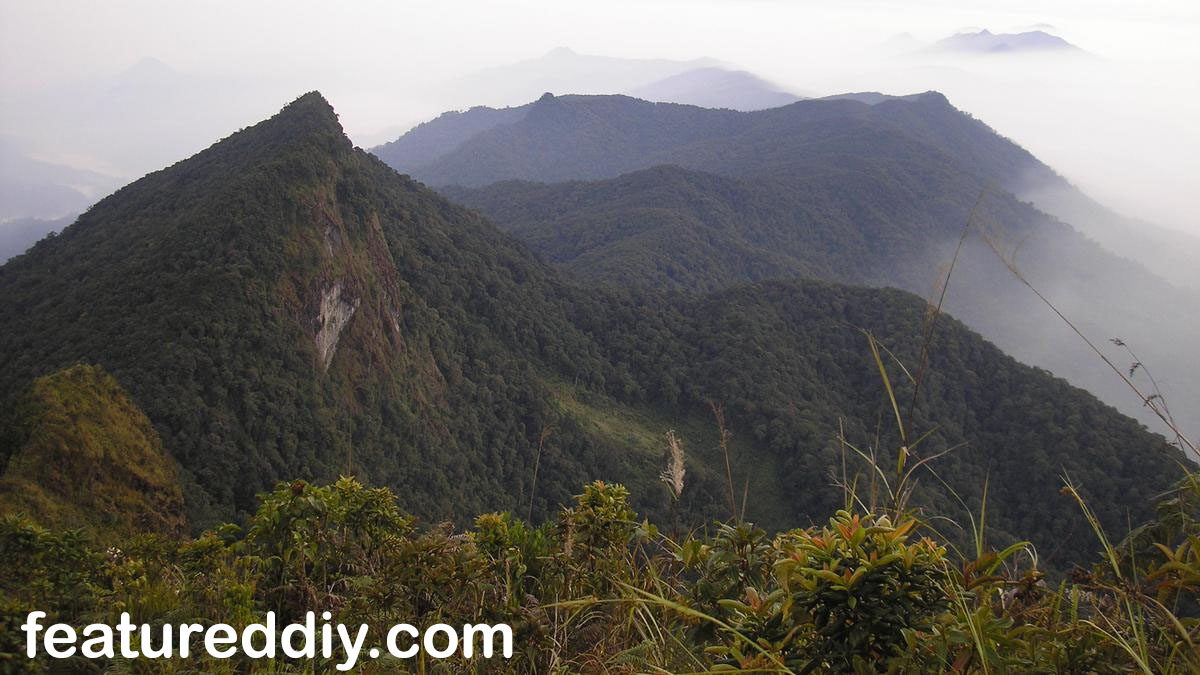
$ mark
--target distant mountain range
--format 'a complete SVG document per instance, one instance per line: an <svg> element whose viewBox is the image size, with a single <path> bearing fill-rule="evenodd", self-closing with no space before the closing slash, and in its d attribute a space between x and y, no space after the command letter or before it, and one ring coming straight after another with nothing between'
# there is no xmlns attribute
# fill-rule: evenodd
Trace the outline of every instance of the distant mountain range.
<svg viewBox="0 0 1200 675"><path fill-rule="evenodd" d="M451 133L447 125L431 123L376 151L389 164L480 208L507 228L525 236L550 259L610 282L703 289L768 277L785 270L794 275L899 287L928 296L936 288L975 203L985 194L984 205L953 275L947 300L950 310L1011 354L1064 376L1152 425L1158 419L1008 270L984 239L990 240L1094 339L1120 338L1133 345L1147 368L1172 373L1158 382L1185 428L1200 428L1200 371L1189 346L1200 341L1200 326L1184 308L1197 306L1197 292L1178 288L1117 252L1106 251L1081 233L1102 227L1090 220L1067 225L1015 198L1037 185L1087 200L1031 154L955 108L939 93L905 97L860 94L749 113L652 103L621 96L547 96L530 105L520 119L468 135ZM444 130L443 156L410 162L403 147ZM475 192L447 186L479 187L512 180L541 182L601 181L557 187L506 183ZM626 175L619 184L607 180L662 164L674 164L692 173L664 170ZM1127 363L1134 359L1104 342L1114 362Z"/></svg>
<svg viewBox="0 0 1200 675"><path fill-rule="evenodd" d="M402 508L430 520L463 519L486 510L524 511L542 519L569 501L581 482L598 478L629 484L647 515L675 513L688 525L723 516L724 473L708 402L723 405L751 518L771 528L793 527L843 504L829 473L846 461L839 434L864 445L899 446L899 434L878 423L890 405L866 333L900 363L916 363L928 328L925 302L908 292L796 279L730 285L710 294L577 283L545 264L517 239L351 145L327 101L310 92L267 120L114 192L68 227L0 267L0 505L47 497L35 518L92 518L91 505L120 500L131 521L160 515L159 528L197 530L255 508L257 494L284 479L326 480L345 473L396 490ZM913 502L941 515L979 504L986 484L989 534L999 541L1031 537L1049 569L1092 557L1093 534L1059 494L1063 472L1080 484L1105 527L1148 517L1150 498L1175 480L1182 457L1139 424L1046 372L1020 364L952 318L942 317L930 334L929 373L919 396L890 360L896 395L913 405L912 425L930 432L913 451L925 456L959 446L937 463L938 479L918 482ZM960 230L978 183L918 140L896 136L854 101L824 101L769 111L748 126L740 114L669 105L658 134L690 119L691 155L717 169L754 165L814 197L805 227L778 221L780 190L668 168L612 183L577 185L577 212L605 207L604 189L618 207L695 213L697 225L659 232L693 236L701 253L729 205L745 229L724 231L725 242L747 241L778 225L779 265L812 260L814 275L856 264L866 272L889 251L922 259L912 246ZM557 109L597 105L613 114L614 132L661 109L631 98L540 101L517 125L537 125L509 138L514 143L550 126L562 134L589 116ZM676 505L658 488L665 431L674 427L689 441L687 488ZM569 189L513 186L514 212L544 209L552 223L570 206ZM1066 229L1001 195L985 211L1017 231ZM126 450L77 465L78 453L38 466L53 438L81 439ZM610 236L630 242L628 263L647 271L639 256L674 249L645 247L616 229L628 220L619 210L605 228L562 230L562 237ZM798 236L831 253L859 236L860 263L848 254L829 265L789 244ZM550 146L521 165L531 170L582 170ZM86 420L55 412L63 397L82 402ZM894 105L943 108L945 100L932 95ZM723 128L749 144L739 155L718 131ZM752 127L781 146L775 154L753 140ZM70 497L84 476L102 491ZM635 158L629 142L611 147L624 162ZM760 203L759 221L742 221L742 214ZM662 152L669 146L643 139L644 149ZM643 188L661 203L638 205ZM549 190L554 199L529 201L538 190ZM488 174L507 159L481 164Z"/></svg>
<svg viewBox="0 0 1200 675"><path fill-rule="evenodd" d="M721 67L715 59L704 58L682 61L663 59L633 59L581 54L566 47L559 47L537 58L480 70L450 83L447 88L470 96L469 102L505 105L532 100L544 92L619 93L646 86L690 71Z"/></svg>
<svg viewBox="0 0 1200 675"><path fill-rule="evenodd" d="M1033 30L1016 33L993 33L986 29L975 32L961 32L938 41L930 48L937 51L991 54L1055 51L1080 51L1079 48L1059 37L1042 30Z"/></svg>
<svg viewBox="0 0 1200 675"><path fill-rule="evenodd" d="M562 46L538 58L479 71L447 84L446 88L473 105L507 106L535 99L545 92L589 94L626 94L647 100L691 104L706 107L756 110L794 102L800 98L747 71L730 68L714 59L704 58L682 61L663 59L631 59L580 54Z"/></svg>

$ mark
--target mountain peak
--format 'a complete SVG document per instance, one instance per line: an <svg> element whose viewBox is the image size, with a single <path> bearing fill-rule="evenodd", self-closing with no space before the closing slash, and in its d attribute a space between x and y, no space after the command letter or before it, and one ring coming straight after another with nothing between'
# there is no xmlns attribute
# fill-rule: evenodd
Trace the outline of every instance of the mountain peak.
<svg viewBox="0 0 1200 675"><path fill-rule="evenodd" d="M140 84L152 84L172 81L179 76L176 71L164 62L156 58L147 56L142 58L124 70L118 77L123 83Z"/></svg>
<svg viewBox="0 0 1200 675"><path fill-rule="evenodd" d="M264 156L262 152L273 147L276 151L302 144L309 144L335 151L349 150L354 146L345 135L336 113L330 103L316 90L302 95L282 108L278 113L266 120L243 130L226 140L257 145L259 150L253 156Z"/></svg>
<svg viewBox="0 0 1200 675"><path fill-rule="evenodd" d="M953 107L946 95L939 91L935 90L927 90L927 91L907 97L901 97L925 104L931 104Z"/></svg>
<svg viewBox="0 0 1200 675"><path fill-rule="evenodd" d="M342 133L342 129L336 113L332 106L319 91L314 90L304 94L285 106L273 119L282 119L307 120L314 123L328 125L336 128L338 133Z"/></svg>

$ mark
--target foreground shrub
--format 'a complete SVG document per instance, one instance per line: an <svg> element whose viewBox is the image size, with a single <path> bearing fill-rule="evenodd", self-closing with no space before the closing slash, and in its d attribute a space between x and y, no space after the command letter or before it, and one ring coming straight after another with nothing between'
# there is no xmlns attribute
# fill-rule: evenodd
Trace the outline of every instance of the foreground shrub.
<svg viewBox="0 0 1200 675"><path fill-rule="evenodd" d="M513 629L517 650L511 660L426 659L359 662L359 672L792 672L1122 672L1169 673L1200 672L1197 602L1200 483L1189 479L1159 501L1158 516L1115 546L1098 530L1102 558L1096 566L1051 582L1031 561L1018 563L1020 545L956 561L914 517L840 511L823 526L793 530L772 538L749 523L718 523L710 536L697 533L676 542L636 516L621 485L591 483L555 521L535 528L509 514L482 514L468 533L443 526L419 527L397 508L393 495L343 478L332 485L284 484L261 498L261 506L245 527L225 526L189 542L156 535L130 539L119 548L91 543L81 532L51 532L21 517L0 518L0 628L0 672L31 672L52 665L56 672L331 672L335 663L199 659L184 661L29 662L18 626L31 608L49 612L48 621L114 623L120 611L153 625L187 620L243 626L274 610L290 618L310 609L330 611L342 623L368 623L378 635L390 623L508 623Z"/></svg>

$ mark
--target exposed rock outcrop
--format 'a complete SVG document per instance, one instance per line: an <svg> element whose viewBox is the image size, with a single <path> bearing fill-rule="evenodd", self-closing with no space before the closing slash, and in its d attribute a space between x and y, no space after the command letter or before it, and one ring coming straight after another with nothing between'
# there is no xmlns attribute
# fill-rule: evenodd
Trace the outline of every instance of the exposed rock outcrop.
<svg viewBox="0 0 1200 675"><path fill-rule="evenodd" d="M350 299L343 296L343 284L335 282L323 291L317 321L316 345L322 362L323 369L327 370L332 361L341 333L352 317L359 304L359 298Z"/></svg>

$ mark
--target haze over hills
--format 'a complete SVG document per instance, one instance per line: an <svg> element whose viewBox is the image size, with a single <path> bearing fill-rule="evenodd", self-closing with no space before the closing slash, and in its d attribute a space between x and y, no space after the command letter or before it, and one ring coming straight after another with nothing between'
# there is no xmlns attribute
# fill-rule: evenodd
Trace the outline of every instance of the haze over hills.
<svg viewBox="0 0 1200 675"><path fill-rule="evenodd" d="M63 218L55 219L22 218L0 223L0 264L24 252L38 241L53 232L58 232L75 220L75 216L68 216Z"/></svg>
<svg viewBox="0 0 1200 675"><path fill-rule="evenodd" d="M727 108L745 111L760 110L789 104L801 99L794 94L780 90L777 86L747 71L736 71L715 67L708 67L687 71L644 86L634 88L626 92L633 97L651 101L679 103L709 108Z"/></svg>
<svg viewBox="0 0 1200 675"><path fill-rule="evenodd" d="M1090 223L1074 229L1021 202L1006 190L1028 191L1033 184L1069 191L1074 189L1026 151L950 105L942 95L931 93L914 97L872 99L873 105L850 99L807 101L752 114L646 102L624 97L544 96L517 122L497 126L452 144L443 157L414 166L380 150L386 162L434 185L481 186L494 181L517 179L545 182L604 179L664 163L753 183L754 205L721 204L728 216L706 219L723 232L741 229L737 251L771 251L755 261L760 269L778 269L780 256L792 258L797 274L810 274L813 259L839 261L822 267L859 270L856 280L900 287L926 296L936 288L974 205L985 192L984 206L954 274L947 300L950 310L1011 354L1068 378L1151 425L1158 419L1011 274L980 235L985 233L1006 258L1014 255L1021 271L1098 342L1119 337L1132 346L1149 369L1170 374L1158 382L1185 430L1200 426L1197 364L1188 346L1200 340L1200 326L1185 308L1198 306L1195 292L1173 286L1151 272L1082 236ZM537 231L542 242L552 240L556 220L564 232L590 230L588 223L608 226L587 236L604 247L650 225L615 214L600 199L582 220L567 196L588 190L572 187L551 198L535 186L525 203L501 189L475 202L517 231ZM683 211L664 215L659 191L642 182L676 179L669 171L642 175L641 210L684 223L709 205L702 199L684 200ZM669 250L636 255L642 262L669 253L670 237L659 237L656 245ZM722 267L713 260L680 260L675 264L707 269ZM771 216L772 234L758 232L760 207ZM1133 362L1130 356L1108 345L1109 356L1119 363ZM630 238L619 245L626 252L652 240ZM652 273L642 281L656 286L662 276ZM586 260L598 260L604 253L588 250ZM614 188L609 184L594 186L598 195ZM450 192L473 202L467 192ZM629 199L610 202L628 208ZM756 274L732 275L746 281ZM820 253L807 252L816 241Z"/></svg>
<svg viewBox="0 0 1200 675"><path fill-rule="evenodd" d="M5 103L5 133L17 138L54 164L79 172L98 173L105 178L96 193L89 193L89 204L131 179L204 148L207 144L275 108L270 99L284 96L277 78L243 73L221 76L180 69L148 54L114 71L6 91L12 100ZM58 216L69 211L54 214L23 213L19 216Z"/></svg>
<svg viewBox="0 0 1200 675"><path fill-rule="evenodd" d="M467 75L447 85L447 89L469 95L466 104L509 105L532 100L545 91L566 91L605 94L620 93L646 86L691 71L721 67L716 59L704 58L681 61L666 59L637 59L581 54L566 47L559 47L537 58L484 69Z"/></svg>
<svg viewBox="0 0 1200 675"><path fill-rule="evenodd" d="M635 59L581 54L565 47L559 47L538 58L482 70L445 85L446 89L454 91L469 105L509 106L531 100L545 92L564 92L598 94L625 94L648 100L741 110L757 110L788 104L801 98L750 72L728 67L712 57L682 61L663 59Z"/></svg>
<svg viewBox="0 0 1200 675"><path fill-rule="evenodd" d="M350 474L397 490L404 508L428 518L464 518L484 510L528 508L540 517L568 499L582 480L626 481L653 515L669 508L658 483L662 434L673 426L694 442L681 509L689 522L719 516L722 479L706 412L709 399L724 404L751 494L748 516L773 527L794 525L842 503L827 473L839 462L837 429L864 443L896 443L873 424L887 403L862 330L871 332L901 360L917 359L926 312L922 299L903 292L794 280L732 287L709 296L581 287L560 276L515 239L351 146L329 105L316 93L303 96L274 117L106 197L68 228L0 269L0 400L20 400L36 380L80 361L103 367L150 422L179 469L186 512L193 530L245 512L274 481ZM1146 517L1150 496L1175 479L1180 456L1133 421L1051 375L1018 363L946 316L936 329L927 384L915 405L914 426L934 429L918 452L931 453L970 441L939 464L939 475L974 505L989 475L988 520L994 537L1032 536L1050 566L1091 556L1091 536L1074 511L1057 508L1063 470L1084 485L1105 525ZM960 508L934 480L918 485L917 502L947 512ZM0 434L22 448L30 419L17 415ZM125 411L124 393L113 389L99 409ZM64 414L52 422L70 428L75 422ZM141 419L130 410L113 418Z"/></svg>
<svg viewBox="0 0 1200 675"><path fill-rule="evenodd" d="M79 212L116 187L120 180L99 173L36 159L25 152L14 142L0 140L0 229L5 221L21 218L55 219Z"/></svg>

